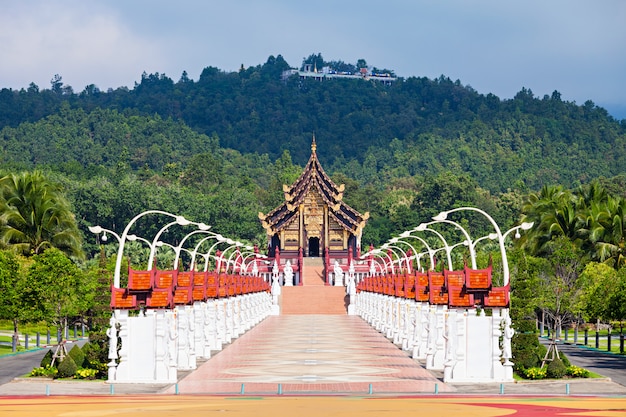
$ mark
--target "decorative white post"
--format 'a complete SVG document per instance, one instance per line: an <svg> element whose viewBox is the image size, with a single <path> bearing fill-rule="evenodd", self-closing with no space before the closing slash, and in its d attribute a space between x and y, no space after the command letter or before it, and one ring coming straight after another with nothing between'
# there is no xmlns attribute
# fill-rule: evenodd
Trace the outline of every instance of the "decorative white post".
<svg viewBox="0 0 626 417"><path fill-rule="evenodd" d="M449 310L446 314L446 330L444 335L446 342L444 362L444 381L449 381L451 380L456 363L456 352L458 340L457 327L457 310Z"/></svg>
<svg viewBox="0 0 626 417"><path fill-rule="evenodd" d="M118 356L117 352L118 326L118 322L115 315L115 311L113 311L112 315L109 322L109 327L106 332L106 333L109 338L109 348L108 359L110 360L108 364L108 382L113 383L116 379L117 362Z"/></svg>
<svg viewBox="0 0 626 417"><path fill-rule="evenodd" d="M514 329L511 326L511 320L508 309L502 309L503 321L503 354L504 364L503 362L504 370L504 376L505 380L512 381L513 379L513 367L514 363L510 361L512 357L511 340L515 333Z"/></svg>
<svg viewBox="0 0 626 417"><path fill-rule="evenodd" d="M150 310L146 313L154 316L155 330L155 356L154 377L155 381L162 382L170 382L167 360L168 353L167 334L167 325L165 317L165 310Z"/></svg>
<svg viewBox="0 0 626 417"><path fill-rule="evenodd" d="M203 303L196 301L193 305L193 316L195 321L194 328L194 350L196 357L206 358L204 355L204 332L205 334L204 326L205 318L204 320L205 310L203 307Z"/></svg>
<svg viewBox="0 0 626 417"><path fill-rule="evenodd" d="M188 351L188 321L186 311L181 307L176 307L177 341L177 351L176 355L177 361L177 369L186 370L190 369L188 365L189 352Z"/></svg>
<svg viewBox="0 0 626 417"><path fill-rule="evenodd" d="M128 358L130 342L129 337L128 325L129 314L128 310L116 310L115 314L117 319L119 328L120 348L118 353L119 359L116 372L115 380L119 380L124 381L129 380L130 376Z"/></svg>
<svg viewBox="0 0 626 417"><path fill-rule="evenodd" d="M272 281L271 288L272 300L271 315L280 315L279 297L281 293L281 289L279 281L279 272L277 264L275 260L272 272Z"/></svg>
<svg viewBox="0 0 626 417"><path fill-rule="evenodd" d="M347 276L347 283L346 292L349 298L348 315L356 315L356 291L355 274L354 276L355 270L353 260L350 265L349 272Z"/></svg>
<svg viewBox="0 0 626 417"><path fill-rule="evenodd" d="M178 341L177 318L176 310L168 310L165 314L165 318L166 322L165 326L166 330L166 345L167 343L165 362L168 369L168 376L169 380L174 382L177 381L177 366L178 362L177 357Z"/></svg>

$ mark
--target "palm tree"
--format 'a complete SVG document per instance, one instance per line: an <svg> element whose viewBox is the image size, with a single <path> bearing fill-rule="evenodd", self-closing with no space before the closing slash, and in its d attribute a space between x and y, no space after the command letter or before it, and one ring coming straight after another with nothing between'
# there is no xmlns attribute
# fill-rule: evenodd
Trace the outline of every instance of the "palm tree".
<svg viewBox="0 0 626 417"><path fill-rule="evenodd" d="M599 261L610 265L617 269L626 266L626 200L622 198L615 198L609 196L605 202L594 207L591 213L589 224L589 240L592 242L594 250L594 257Z"/></svg>
<svg viewBox="0 0 626 417"><path fill-rule="evenodd" d="M578 230L582 220L577 210L575 196L569 191L564 189L560 186L550 186L546 185L537 193L531 193L522 207L523 216L522 221L535 223L533 229L523 237L519 242L533 254L543 254L546 250L546 244L558 236L564 236L575 243L580 243Z"/></svg>
<svg viewBox="0 0 626 417"><path fill-rule="evenodd" d="M0 179L0 244L26 256L42 253L46 248L55 247L71 256L82 257L81 237L73 214L67 201L58 187L53 184L39 171L10 174Z"/></svg>

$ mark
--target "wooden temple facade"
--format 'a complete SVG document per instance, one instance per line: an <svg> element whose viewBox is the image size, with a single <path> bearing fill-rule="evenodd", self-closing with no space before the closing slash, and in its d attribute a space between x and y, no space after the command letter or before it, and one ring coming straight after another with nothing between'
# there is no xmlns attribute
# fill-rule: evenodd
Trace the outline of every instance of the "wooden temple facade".
<svg viewBox="0 0 626 417"><path fill-rule="evenodd" d="M350 207L343 201L344 185L336 185L324 171L317 157L315 137L313 137L310 158L299 178L291 186L283 185L284 202L268 214L259 213L259 218L267 233L268 241L268 255L272 258L279 256L283 263L289 258L292 265L302 263L297 260L306 257L324 257L326 265L338 260L345 265L348 259L360 256L361 237L362 231L369 217L369 213L362 214Z"/></svg>

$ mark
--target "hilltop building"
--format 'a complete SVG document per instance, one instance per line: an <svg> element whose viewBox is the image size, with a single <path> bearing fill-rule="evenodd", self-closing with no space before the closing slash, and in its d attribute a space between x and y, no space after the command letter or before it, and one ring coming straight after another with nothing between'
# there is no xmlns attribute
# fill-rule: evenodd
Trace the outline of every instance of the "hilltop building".
<svg viewBox="0 0 626 417"><path fill-rule="evenodd" d="M283 72L281 78L285 80L292 76L297 74L300 79L312 79L322 81L332 79L360 79L378 82L386 85L390 85L397 80L397 78L387 73L374 73L365 68L361 68L358 73L342 72L336 71L329 67L324 67L320 70L311 64L305 64L303 70L291 69Z"/></svg>

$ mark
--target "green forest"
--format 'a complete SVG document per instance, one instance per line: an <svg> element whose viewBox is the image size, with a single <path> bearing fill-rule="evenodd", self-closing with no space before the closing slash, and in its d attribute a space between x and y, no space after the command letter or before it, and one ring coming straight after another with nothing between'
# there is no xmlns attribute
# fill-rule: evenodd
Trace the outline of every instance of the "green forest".
<svg viewBox="0 0 626 417"><path fill-rule="evenodd" d="M281 186L294 180L308 159L313 134L318 142L318 158L336 183L346 183L346 201L358 210L373 214L363 243L376 245L410 225L429 219L433 211L464 202L482 205L507 226L519 220L522 196L545 185L561 185L570 190L597 179L621 196L626 168L626 121L615 120L590 100L581 105L561 100L559 92L540 98L524 87L512 100L502 100L491 94L483 94L443 76L435 80L422 77L401 78L391 86L363 80L302 80L295 76L283 81L280 74L291 66L280 56L270 56L265 64L228 73L213 67L205 68L196 82L183 73L177 83L164 74L144 74L132 89L122 88L105 92L91 84L78 94L58 75L52 78L50 88L42 89L33 84L23 90L0 90L0 164L7 173L42 168L64 185L79 220L86 225L97 223L120 226L134 213L154 205L200 219L225 232L262 244L263 234L255 213L268 211L281 202ZM322 65L346 66L345 62L325 62L320 54L309 56L308 61Z"/></svg>
<svg viewBox="0 0 626 417"><path fill-rule="evenodd" d="M136 85L103 91L92 83L79 92L55 75L48 86L0 90L0 175L3 179L0 209L9 212L11 199L24 183L46 183L66 206L63 213L75 219L70 234L37 241L16 233L10 215L0 214L1 242L5 250L18 241L20 256L43 256L38 249L53 245L78 262L98 264L99 247L87 227L97 225L120 231L134 215L148 209L160 209L211 225L214 231L264 248L267 242L257 214L269 212L283 201L282 184L291 184L300 174L311 153L311 139L316 138L318 158L336 184L345 184L345 201L357 211L371 213L362 238L363 246L378 246L393 236L429 220L442 210L469 205L488 211L505 230L524 221L533 221L536 227L516 244L523 252L511 257L519 274L536 280L560 270L554 259L570 262L576 273L593 283L587 265L603 265L613 272L601 271L610 280L626 282L624 251L626 231L626 120L618 121L590 100L582 104L563 101L558 91L540 98L524 87L511 99L501 99L444 76L434 79L419 77L399 78L389 86L363 79L312 80L281 76L291 66L280 56L270 56L265 63L229 73L209 65L195 81L184 72L177 81L164 74L143 74ZM592 298L590 290L576 293L577 304L567 308L572 317L624 318L601 311L586 310ZM319 53L302 62L348 69L367 65L363 59L355 65L339 61L325 62ZM149 236L152 230L136 230L138 236ZM491 232L487 223L481 226L485 235ZM595 300L607 295L597 291Z"/></svg>

